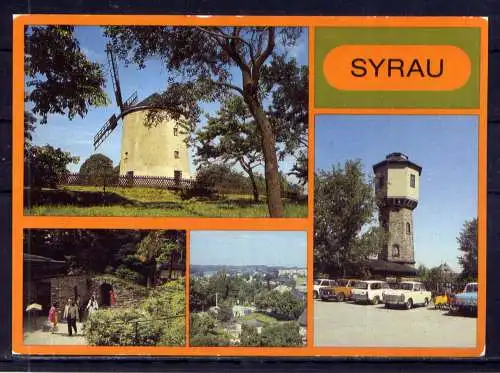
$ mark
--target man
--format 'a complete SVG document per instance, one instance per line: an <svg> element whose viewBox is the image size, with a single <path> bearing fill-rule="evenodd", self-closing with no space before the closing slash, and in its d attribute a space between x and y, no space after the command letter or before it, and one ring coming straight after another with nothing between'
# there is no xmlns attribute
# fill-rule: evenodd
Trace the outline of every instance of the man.
<svg viewBox="0 0 500 373"><path fill-rule="evenodd" d="M77 333L77 329L76 322L79 316L79 311L77 306L72 298L69 298L67 304L66 304L63 317L67 320L68 330L68 331L69 336L72 336L72 330L74 329L75 336Z"/></svg>

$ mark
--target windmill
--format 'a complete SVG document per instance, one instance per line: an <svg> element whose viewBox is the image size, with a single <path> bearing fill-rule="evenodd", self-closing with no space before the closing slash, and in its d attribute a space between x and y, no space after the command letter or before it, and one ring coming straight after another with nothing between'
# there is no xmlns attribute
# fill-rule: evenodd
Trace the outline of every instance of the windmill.
<svg viewBox="0 0 500 373"><path fill-rule="evenodd" d="M111 135L121 120L123 125L120 155L120 175L132 174L139 176L172 177L177 179L190 178L190 170L189 153L186 138L187 134L179 129L179 125L175 120L167 119L155 126L146 126L147 115L150 110L155 109L152 105L152 98L158 94L155 93L139 103L136 91L128 99L123 102L116 58L112 47L108 44L106 51L118 112L112 114L96 134L93 139L94 151Z"/></svg>
<svg viewBox="0 0 500 373"><path fill-rule="evenodd" d="M126 109L131 107L136 104L138 98L136 90L125 102L123 102L121 92L116 59L111 46L107 44L106 51L107 57L110 70L112 83L116 101L119 109L119 115L113 114L110 117L97 133L94 137L94 151L101 145L117 126L120 119L123 118Z"/></svg>

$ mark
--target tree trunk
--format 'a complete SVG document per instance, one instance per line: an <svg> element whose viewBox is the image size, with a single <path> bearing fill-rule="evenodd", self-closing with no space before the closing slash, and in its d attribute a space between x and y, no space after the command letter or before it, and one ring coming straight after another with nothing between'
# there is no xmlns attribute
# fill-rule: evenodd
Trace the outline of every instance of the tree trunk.
<svg viewBox="0 0 500 373"><path fill-rule="evenodd" d="M240 164L241 166L248 175L251 181L253 193L254 202L259 202L259 193L257 185L254 174L251 167L242 160L244 159L240 159Z"/></svg>
<svg viewBox="0 0 500 373"><path fill-rule="evenodd" d="M272 127L263 109L256 99L254 98L249 99L245 98L251 112L259 128L261 136L261 143L265 166L265 173L267 200L270 217L275 218L280 218L284 216L283 204L281 198L281 184L278 167L278 162L276 152L276 142Z"/></svg>

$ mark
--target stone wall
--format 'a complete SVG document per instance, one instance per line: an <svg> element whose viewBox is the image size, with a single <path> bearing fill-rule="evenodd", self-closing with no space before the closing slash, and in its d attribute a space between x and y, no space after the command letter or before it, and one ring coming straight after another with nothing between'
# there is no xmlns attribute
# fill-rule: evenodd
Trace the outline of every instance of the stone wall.
<svg viewBox="0 0 500 373"><path fill-rule="evenodd" d="M411 209L393 207L391 208L387 208L382 214L382 224L389 232L388 244L384 252L383 259L388 261L406 264L415 264L414 255L413 224L413 214Z"/></svg>
<svg viewBox="0 0 500 373"><path fill-rule="evenodd" d="M147 290L143 287L126 282L113 276L96 276L92 277L85 275L79 276L67 276L55 277L50 279L50 286L51 302L58 302L60 309L63 309L68 299L79 295L81 299L81 305L85 308L92 294L95 294L99 305L101 308L109 305L109 289L112 289L116 295L116 302L115 307L133 307L142 301L147 297ZM27 293L33 294L33 291Z"/></svg>

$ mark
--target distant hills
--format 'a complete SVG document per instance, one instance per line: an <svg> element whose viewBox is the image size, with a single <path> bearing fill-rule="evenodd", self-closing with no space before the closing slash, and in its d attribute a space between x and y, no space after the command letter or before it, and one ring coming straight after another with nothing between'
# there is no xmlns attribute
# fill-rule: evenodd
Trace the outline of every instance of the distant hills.
<svg viewBox="0 0 500 373"><path fill-rule="evenodd" d="M217 272L223 270L228 273L249 273L258 272L265 273L270 272L277 271L281 269L300 269L305 267L294 266L296 267L278 266L256 265L199 265L193 264L189 266L192 273L207 272Z"/></svg>

